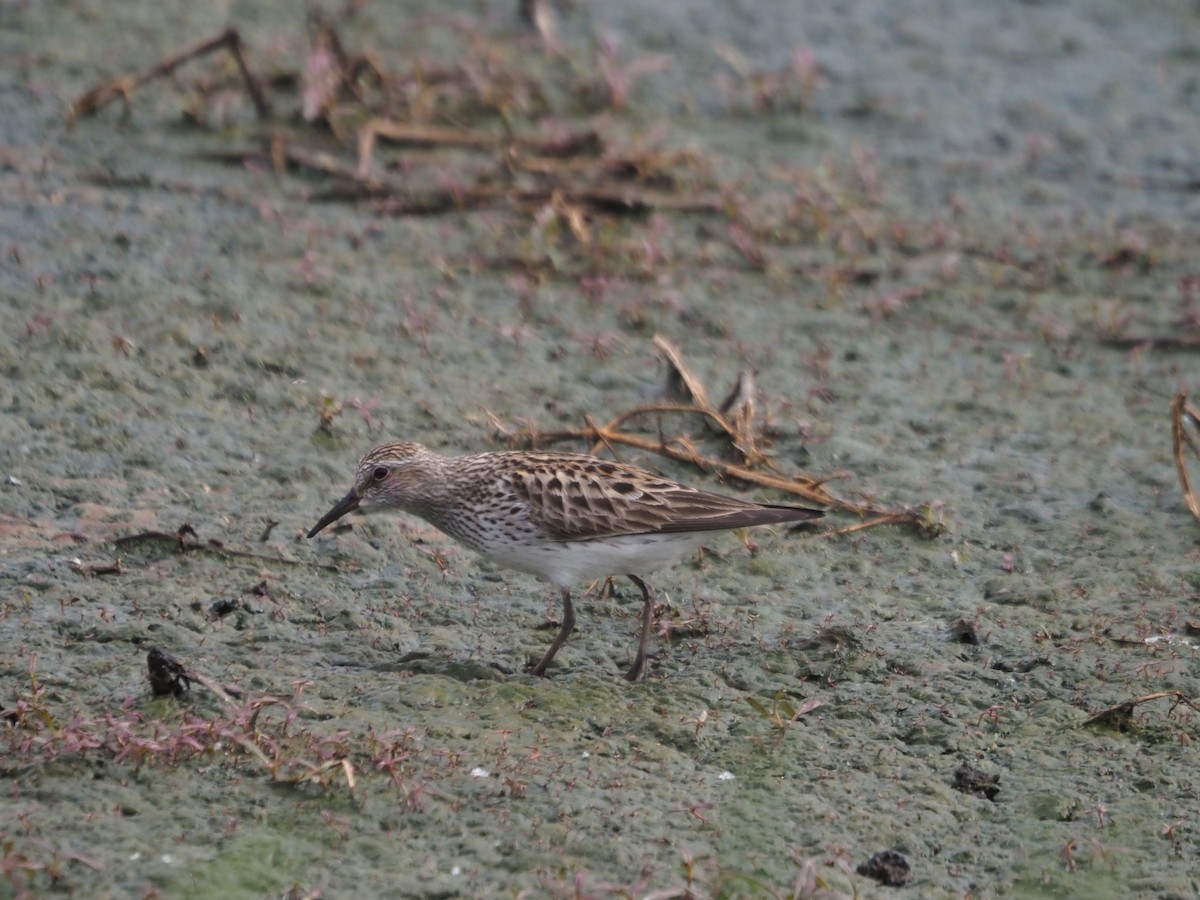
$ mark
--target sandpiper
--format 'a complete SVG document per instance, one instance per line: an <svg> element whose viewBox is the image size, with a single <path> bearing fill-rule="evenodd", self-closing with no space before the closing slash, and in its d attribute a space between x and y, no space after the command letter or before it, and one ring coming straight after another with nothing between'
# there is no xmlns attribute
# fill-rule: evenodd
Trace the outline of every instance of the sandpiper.
<svg viewBox="0 0 1200 900"><path fill-rule="evenodd" d="M360 458L353 488L306 534L309 539L351 511L396 509L418 516L472 550L502 566L540 576L560 589L564 611L561 626L546 654L531 671L540 677L574 628L575 621L570 586L613 575L627 575L641 591L644 599L636 658L625 678L634 682L643 676L656 593L640 575L677 563L696 550L711 532L763 525L803 522L822 517L821 511L796 506L762 504L691 488L630 465L572 453L527 451L491 452L465 456L442 456L412 441L379 445Z"/></svg>

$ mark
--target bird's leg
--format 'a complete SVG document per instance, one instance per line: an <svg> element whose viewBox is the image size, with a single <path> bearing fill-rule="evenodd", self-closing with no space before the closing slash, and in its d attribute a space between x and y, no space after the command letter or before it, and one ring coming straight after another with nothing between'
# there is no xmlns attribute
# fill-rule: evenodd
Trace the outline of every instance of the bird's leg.
<svg viewBox="0 0 1200 900"><path fill-rule="evenodd" d="M626 680L633 682L642 679L647 652L648 642L652 623L653 611L656 601L656 597L652 588L642 579L633 575L627 576L641 589L644 599L644 603L639 634L639 645L633 665L625 676Z"/></svg>
<svg viewBox="0 0 1200 900"><path fill-rule="evenodd" d="M550 647L539 663L530 670L534 675L544 676L547 667L559 649L566 641L574 627L575 619L569 589L561 588L561 595L564 609L563 618L560 629Z"/></svg>

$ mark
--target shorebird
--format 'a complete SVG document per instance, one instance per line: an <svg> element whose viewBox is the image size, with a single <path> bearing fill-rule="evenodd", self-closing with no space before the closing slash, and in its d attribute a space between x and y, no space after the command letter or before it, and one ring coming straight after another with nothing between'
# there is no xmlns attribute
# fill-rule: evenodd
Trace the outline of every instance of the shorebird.
<svg viewBox="0 0 1200 900"><path fill-rule="evenodd" d="M360 458L353 488L316 523L306 536L311 539L330 524L354 510L399 510L422 518L463 545L503 567L537 575L559 588L564 610L560 629L543 658L530 670L541 677L576 624L570 587L606 576L625 575L641 590L644 598L636 657L625 677L632 682L642 678L656 597L642 575L678 562L690 555L714 532L764 525L806 522L823 516L822 511L796 506L757 503L686 486L636 467L581 454L532 451L491 452L462 456L442 456L412 441L380 444Z"/></svg>

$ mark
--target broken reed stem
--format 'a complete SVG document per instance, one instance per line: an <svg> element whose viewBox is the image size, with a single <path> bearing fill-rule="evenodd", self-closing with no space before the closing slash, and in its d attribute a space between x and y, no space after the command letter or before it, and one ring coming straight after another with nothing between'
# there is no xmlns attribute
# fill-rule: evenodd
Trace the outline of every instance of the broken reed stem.
<svg viewBox="0 0 1200 900"><path fill-rule="evenodd" d="M766 487L774 488L802 496L813 502L828 505L838 505L838 501L822 488L822 482L804 475L784 476L755 470L746 466L727 462L698 452L687 438L679 436L666 440L659 440L617 430L609 424L597 425L589 418L588 427L530 434L540 442L555 443L567 440L587 440L611 450L618 444L644 450L695 466L704 471L717 471L724 475ZM690 406L667 404L652 404L626 412L617 418L622 420L650 411L663 412L698 413L702 411Z"/></svg>
<svg viewBox="0 0 1200 900"><path fill-rule="evenodd" d="M1139 705L1156 700L1171 697L1174 701L1168 715L1179 705L1184 705L1200 713L1200 706L1180 690L1156 692L1131 699L1099 711L1084 720L1083 725L1103 724L1116 726L1119 730L1126 730L1132 718L1133 710Z"/></svg>
<svg viewBox="0 0 1200 900"><path fill-rule="evenodd" d="M921 512L908 509L890 510L853 502L837 497L826 490L823 485L830 479L818 480L806 475L781 475L754 469L701 454L686 438L679 436L666 440L658 440L597 425L589 417L587 428L536 434L539 442L553 443L561 441L586 439L596 445L592 452L602 446L612 452L614 445L629 446L695 466L702 471L715 471L723 476L797 495L810 502L831 507L860 516L871 516L866 521L827 532L829 536L849 534L858 531L886 525L913 525L924 534L933 535L939 531ZM669 411L695 413L695 408L680 406ZM641 408L623 415L626 419L634 413L648 411Z"/></svg>
<svg viewBox="0 0 1200 900"><path fill-rule="evenodd" d="M258 81L251 72L246 62L239 33L235 28L230 27L164 58L152 66L138 73L121 76L82 94L71 103L67 115L68 127L80 117L93 114L120 97L129 111L133 91L151 81L169 74L186 62L223 48L230 52L246 84L247 91L256 109L258 117L265 120L270 117L270 105Z"/></svg>
<svg viewBox="0 0 1200 900"><path fill-rule="evenodd" d="M787 475L751 468L760 464L770 467L770 460L757 446L757 439L748 420L740 428L710 402L704 385L686 365L678 348L661 336L655 336L654 343L664 355L672 371L672 378L691 397L692 403L644 403L617 415L600 426L590 415L584 416L586 427L550 432L526 432L529 443L556 443L562 440L590 440L593 453L603 448L614 454L617 445L629 446L694 466L706 472L718 472L723 476L794 494L812 502L868 517L867 521L825 533L830 535L845 534L892 524L912 524L924 534L936 534L937 530L920 511L878 509L869 504L855 503L835 497L824 488L827 480L817 480L808 475ZM621 426L638 415L663 414L702 415L720 430L745 459L744 465L702 454L682 433L668 438L652 438L619 430Z"/></svg>
<svg viewBox="0 0 1200 900"><path fill-rule="evenodd" d="M602 447L615 455L615 446L621 445L643 450L731 478L797 495L810 502L836 508L868 519L845 528L826 531L824 535L841 535L884 525L911 525L927 536L934 536L941 531L940 523L930 521L919 509L881 509L869 504L855 503L833 496L823 485L831 479L818 480L806 475L786 475L770 470L772 463L758 448L759 440L753 429L752 397L738 398L748 392L739 376L740 391L736 390L725 403L734 407L736 424L724 411L713 406L703 383L688 367L679 348L661 335L656 335L653 342L670 367L672 383L686 394L691 402L659 402L640 405L620 413L601 425L589 415L585 416L586 427L545 433L528 431L525 436L533 444L587 439L592 445L591 452L597 453ZM620 430L629 420L649 414L701 415L721 432L743 457L743 463L733 463L702 454L685 435L653 438ZM768 471L756 469L759 464L767 467Z"/></svg>
<svg viewBox="0 0 1200 900"><path fill-rule="evenodd" d="M1194 441L1187 431L1185 419L1190 419L1194 427L1200 428L1200 412L1187 403L1187 391L1180 391L1171 403L1174 458L1180 480L1185 502L1195 518L1200 519L1200 504L1192 487L1184 457L1184 445L1190 448L1195 456L1200 454Z"/></svg>
<svg viewBox="0 0 1200 900"><path fill-rule="evenodd" d="M466 128L455 128L400 121L372 113L357 82L364 71L385 87L389 78L369 55L349 55L332 25L320 21L313 43L335 58L339 87L368 117L358 131L358 164L344 163L329 154L292 146L276 134L269 137L267 151L277 172L291 164L342 181L318 199L340 201L375 200L381 213L393 215L425 215L505 204L521 210L539 210L549 203L565 216L574 234L586 238L586 214L627 215L659 210L687 213L720 213L723 208L720 198L709 193L653 189L612 175L604 158L605 140L592 128L563 138L523 137ZM453 190L437 189L419 193L373 173L373 159L379 140L409 145L471 148L498 153L498 167L511 172L525 171L548 183L524 188L508 182L498 186L482 179ZM271 107L260 81L251 72L238 30L231 27L174 52L143 71L123 75L86 91L70 103L66 117L68 126L120 99L129 114L134 91L150 81L167 76L188 61L224 49L232 55L260 119L270 119ZM336 122L326 122L337 133Z"/></svg>

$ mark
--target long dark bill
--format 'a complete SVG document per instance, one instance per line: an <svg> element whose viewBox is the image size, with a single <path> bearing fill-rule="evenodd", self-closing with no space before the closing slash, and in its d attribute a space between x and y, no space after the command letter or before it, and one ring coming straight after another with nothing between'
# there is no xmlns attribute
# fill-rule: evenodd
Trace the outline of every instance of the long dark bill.
<svg viewBox="0 0 1200 900"><path fill-rule="evenodd" d="M335 504L316 524L307 534L307 538L312 538L330 524L358 508L360 503L359 498L352 489L348 494Z"/></svg>

